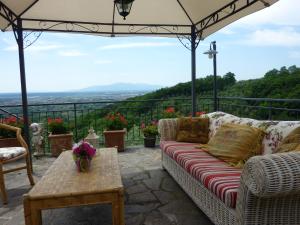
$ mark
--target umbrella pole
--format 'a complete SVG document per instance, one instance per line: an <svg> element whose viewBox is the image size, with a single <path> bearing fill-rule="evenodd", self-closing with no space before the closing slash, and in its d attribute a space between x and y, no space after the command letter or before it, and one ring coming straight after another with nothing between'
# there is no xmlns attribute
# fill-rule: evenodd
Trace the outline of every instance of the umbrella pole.
<svg viewBox="0 0 300 225"><path fill-rule="evenodd" d="M194 117L196 113L196 92L195 88L196 76L196 30L194 25L192 25L191 28L191 79L192 77L191 83L191 87L192 105L192 116Z"/></svg>
<svg viewBox="0 0 300 225"><path fill-rule="evenodd" d="M24 51L23 32L22 21L19 17L17 20L17 26L16 30L17 36L16 40L18 45L19 58L20 78L21 82L22 102L23 115L24 125L24 132L25 140L28 146L30 154L30 158L31 170L32 168L32 160L31 149L29 131L28 109L27 91L26 84L25 61L24 56Z"/></svg>

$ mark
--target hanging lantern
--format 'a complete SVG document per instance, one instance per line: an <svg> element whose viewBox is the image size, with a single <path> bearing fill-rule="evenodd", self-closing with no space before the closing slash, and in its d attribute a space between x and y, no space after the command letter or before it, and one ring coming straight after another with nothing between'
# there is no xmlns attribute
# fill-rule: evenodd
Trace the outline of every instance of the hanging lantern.
<svg viewBox="0 0 300 225"><path fill-rule="evenodd" d="M134 0L116 0L114 1L116 6L119 13L124 19L125 21L126 17L127 16L128 16L130 12L132 5L132 4Z"/></svg>

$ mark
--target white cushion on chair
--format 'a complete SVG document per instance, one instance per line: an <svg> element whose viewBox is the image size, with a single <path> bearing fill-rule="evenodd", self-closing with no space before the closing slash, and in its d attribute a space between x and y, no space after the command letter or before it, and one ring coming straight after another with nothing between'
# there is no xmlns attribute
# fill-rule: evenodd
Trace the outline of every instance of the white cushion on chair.
<svg viewBox="0 0 300 225"><path fill-rule="evenodd" d="M0 160L7 160L18 156L26 152L26 149L23 147L7 147L3 148L0 148Z"/></svg>

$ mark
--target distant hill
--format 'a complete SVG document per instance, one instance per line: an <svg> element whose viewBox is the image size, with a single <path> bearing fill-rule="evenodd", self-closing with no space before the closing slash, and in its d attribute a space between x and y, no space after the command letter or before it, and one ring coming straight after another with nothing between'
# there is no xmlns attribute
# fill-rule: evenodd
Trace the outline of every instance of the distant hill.
<svg viewBox="0 0 300 225"><path fill-rule="evenodd" d="M240 81L236 81L235 74L229 72L222 76L217 76L218 96L235 97L262 98L281 98L300 99L300 68L293 66L287 67L283 67L278 70L276 69L271 70L265 74L262 78ZM126 102L118 104L110 105L114 111L120 111L125 108L133 108L138 109L139 114L152 115L153 111L153 108L162 109L166 108L166 106L175 106L176 110L184 115L186 107L182 107L179 102L177 105L174 100L184 97L190 98L191 94L191 82L184 83L180 83L172 87L164 88L148 93L128 99L133 101L137 100L140 102ZM200 98L203 97L213 97L213 76L210 75L204 78L197 78L195 84L198 101L202 107L212 103L211 100ZM284 107L292 109L300 109L300 103L286 103L275 102L271 104L274 107ZM266 106L266 102L258 102L252 101L242 102L238 100L233 100L230 104L245 104L251 106ZM255 118L266 119L266 112L262 110L260 115L254 110L247 116ZM277 118L290 118L287 112L285 111L280 114L278 110ZM230 110L232 114L239 114L241 109L237 107ZM152 103L149 99L164 99L167 101ZM273 118L275 118L274 111L273 113Z"/></svg>
<svg viewBox="0 0 300 225"><path fill-rule="evenodd" d="M92 86L82 89L76 91L83 92L105 92L110 91L108 92L119 91L154 91L158 89L162 88L162 86L156 85L147 84L141 83L112 83L114 84L104 85L100 85Z"/></svg>

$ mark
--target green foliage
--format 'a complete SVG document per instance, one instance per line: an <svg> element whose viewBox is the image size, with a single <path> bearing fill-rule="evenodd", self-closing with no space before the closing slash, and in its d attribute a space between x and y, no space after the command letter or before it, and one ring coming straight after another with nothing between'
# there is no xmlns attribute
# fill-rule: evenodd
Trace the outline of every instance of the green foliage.
<svg viewBox="0 0 300 225"><path fill-rule="evenodd" d="M140 125L142 121L149 122L154 119L169 117L164 114L165 109L172 107L179 114L183 116L189 116L191 113L191 101L186 99L191 99L191 81L184 83L180 83L172 87L162 89L140 96L130 98L125 102L116 103L107 105L100 109L86 115L77 120L77 125L81 131L80 136L83 138L90 126L93 126L99 134L103 131L105 124L104 116L110 112L120 112L125 116L128 122L127 129L132 128L128 135L128 139L132 137L136 137L140 135ZM222 76L217 76L218 96L258 98L283 98L300 99L300 68L293 66L270 70L263 78L241 81L236 81L235 74L229 72ZM269 103L265 102L233 100L220 100L221 105L225 103L232 106L225 108L220 107L221 110L237 115L259 119L267 119L269 111ZM213 110L211 99L203 99L203 97L210 98L213 96L213 89L214 77L210 74L208 77L196 79L197 106L197 110L209 112ZM278 103L274 102L271 107L300 109L299 103ZM284 119L291 118L288 112L276 110L272 112L273 119ZM254 107L264 106L266 109L258 109ZM152 99L160 99L156 102Z"/></svg>
<svg viewBox="0 0 300 225"><path fill-rule="evenodd" d="M293 98L300 99L299 91L296 87L300 85L300 69L295 66L291 66L287 68L283 66L280 70L274 69L267 72L263 78L236 82L236 84L229 87L225 90L221 91L221 95L224 96L248 97L251 98Z"/></svg>
<svg viewBox="0 0 300 225"><path fill-rule="evenodd" d="M142 128L142 131L145 137L156 137L154 136L158 135L158 129L156 124L151 124L149 125L145 126L147 127Z"/></svg>

